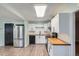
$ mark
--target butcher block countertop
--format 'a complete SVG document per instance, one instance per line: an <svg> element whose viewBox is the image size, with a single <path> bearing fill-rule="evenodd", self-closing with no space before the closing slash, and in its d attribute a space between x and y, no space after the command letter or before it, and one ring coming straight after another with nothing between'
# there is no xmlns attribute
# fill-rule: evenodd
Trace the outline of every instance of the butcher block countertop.
<svg viewBox="0 0 79 59"><path fill-rule="evenodd" d="M48 42L54 45L72 45L58 38L48 38Z"/></svg>

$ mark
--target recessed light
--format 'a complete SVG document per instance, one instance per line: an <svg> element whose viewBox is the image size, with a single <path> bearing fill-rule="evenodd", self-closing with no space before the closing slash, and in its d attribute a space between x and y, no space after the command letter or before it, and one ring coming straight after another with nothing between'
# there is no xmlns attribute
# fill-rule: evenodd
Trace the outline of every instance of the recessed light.
<svg viewBox="0 0 79 59"><path fill-rule="evenodd" d="M44 17L46 9L47 6L43 5L44 6L34 6L37 16L38 17Z"/></svg>

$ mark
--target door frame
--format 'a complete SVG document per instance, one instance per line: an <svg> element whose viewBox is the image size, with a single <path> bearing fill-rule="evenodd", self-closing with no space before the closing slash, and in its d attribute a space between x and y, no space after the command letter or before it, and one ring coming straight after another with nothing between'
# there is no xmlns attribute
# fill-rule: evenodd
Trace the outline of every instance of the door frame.
<svg viewBox="0 0 79 59"><path fill-rule="evenodd" d="M74 24L75 22L74 27L75 25L75 36L74 34L75 38L75 56L77 56L76 53L76 18L74 15L75 18ZM74 14L75 15L76 12L79 11L79 9L75 11Z"/></svg>

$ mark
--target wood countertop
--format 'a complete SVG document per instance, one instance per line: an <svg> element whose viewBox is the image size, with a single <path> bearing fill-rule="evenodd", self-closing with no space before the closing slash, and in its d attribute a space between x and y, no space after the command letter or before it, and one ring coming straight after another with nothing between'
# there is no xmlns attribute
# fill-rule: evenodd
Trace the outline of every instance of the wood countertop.
<svg viewBox="0 0 79 59"><path fill-rule="evenodd" d="M48 38L48 42L54 45L72 45L58 38Z"/></svg>

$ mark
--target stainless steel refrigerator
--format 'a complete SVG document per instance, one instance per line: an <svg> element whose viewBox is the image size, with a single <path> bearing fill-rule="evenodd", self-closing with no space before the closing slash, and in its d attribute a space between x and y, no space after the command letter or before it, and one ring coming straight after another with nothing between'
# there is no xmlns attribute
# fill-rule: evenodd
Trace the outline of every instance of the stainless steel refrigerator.
<svg viewBox="0 0 79 59"><path fill-rule="evenodd" d="M14 41L13 39L14 43L14 47L24 47L24 25L22 24L16 24L14 27Z"/></svg>

